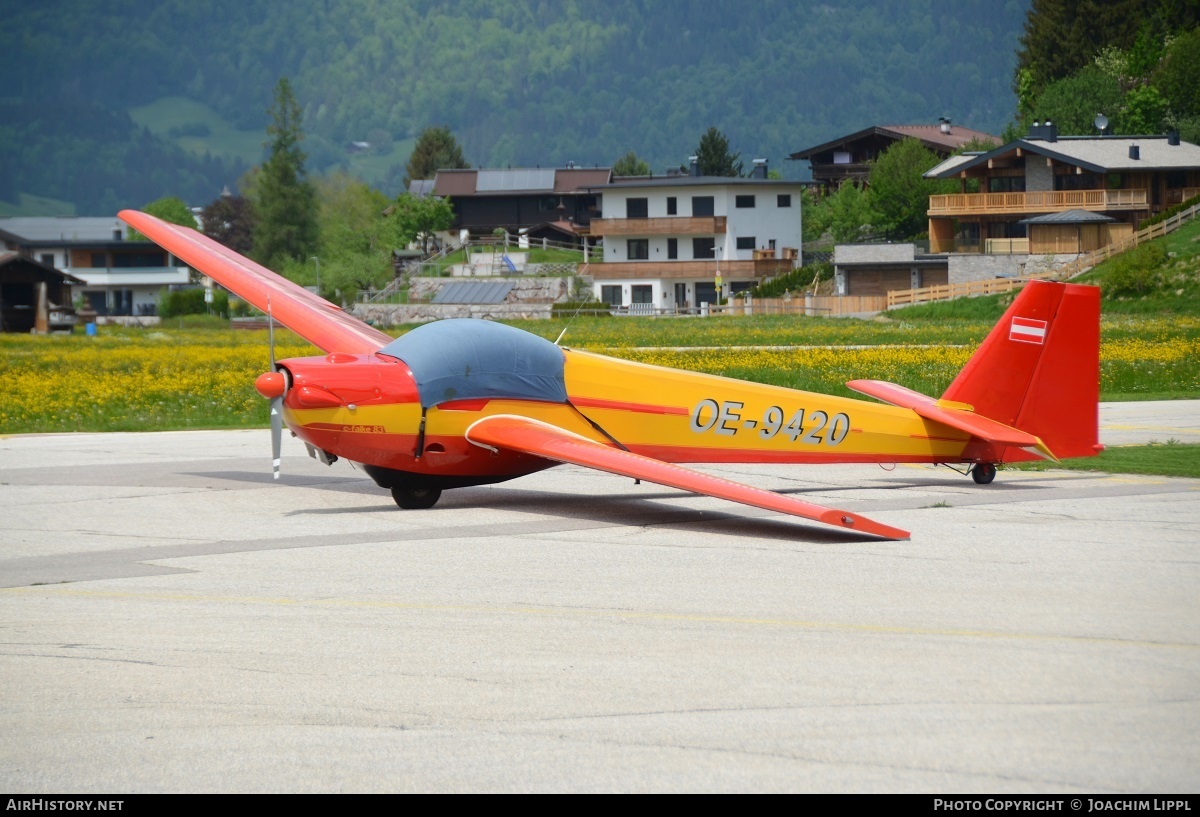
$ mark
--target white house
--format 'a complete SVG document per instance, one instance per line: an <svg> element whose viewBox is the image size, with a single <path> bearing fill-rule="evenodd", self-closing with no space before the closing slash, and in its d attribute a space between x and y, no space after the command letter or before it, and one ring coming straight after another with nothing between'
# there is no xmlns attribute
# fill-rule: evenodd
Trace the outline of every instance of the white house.
<svg viewBox="0 0 1200 817"><path fill-rule="evenodd" d="M590 234L603 237L604 262L589 265L596 299L614 306L631 307L633 311L689 309L750 288L767 278L788 272L800 263L802 183L767 179L765 162L758 160L752 178L709 177L694 175L628 178L590 189L601 193L603 217L591 220Z"/></svg>
<svg viewBox="0 0 1200 817"><path fill-rule="evenodd" d="M152 315L156 313L158 292L165 287L188 285L189 269L160 247L150 241L127 241L125 224L114 217L0 217L0 229L17 239L18 248L40 262L69 273L86 283L72 287L100 315Z"/></svg>

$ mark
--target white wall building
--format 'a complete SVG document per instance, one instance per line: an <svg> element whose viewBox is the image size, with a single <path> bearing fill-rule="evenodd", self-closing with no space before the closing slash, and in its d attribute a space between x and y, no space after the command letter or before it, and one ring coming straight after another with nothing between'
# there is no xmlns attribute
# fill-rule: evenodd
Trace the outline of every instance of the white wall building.
<svg viewBox="0 0 1200 817"><path fill-rule="evenodd" d="M189 268L151 241L126 241L126 225L115 217L0 217L0 230L19 238L19 248L37 260L83 280L86 285L73 287L74 296L82 294L86 302L100 315L152 315L156 313L159 291L165 287L182 286L189 284Z"/></svg>
<svg viewBox="0 0 1200 817"><path fill-rule="evenodd" d="M764 279L788 272L800 263L802 183L765 179L765 163L755 167L755 178L708 177L689 175L625 179L594 189L602 194L603 218L591 220L591 234L604 237L604 262L590 264L596 300L638 311L692 309L754 286Z"/></svg>

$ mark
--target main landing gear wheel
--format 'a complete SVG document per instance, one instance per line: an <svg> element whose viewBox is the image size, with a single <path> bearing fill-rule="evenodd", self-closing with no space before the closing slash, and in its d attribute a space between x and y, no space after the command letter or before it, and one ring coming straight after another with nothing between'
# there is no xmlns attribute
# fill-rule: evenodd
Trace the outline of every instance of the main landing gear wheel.
<svg viewBox="0 0 1200 817"><path fill-rule="evenodd" d="M971 471L971 476L976 484L984 485L992 482L996 476L997 470L995 464L982 462L974 465Z"/></svg>
<svg viewBox="0 0 1200 817"><path fill-rule="evenodd" d="M415 488L393 487L391 491L393 499L401 509L427 509L433 507L439 499L441 494L441 489L433 488Z"/></svg>

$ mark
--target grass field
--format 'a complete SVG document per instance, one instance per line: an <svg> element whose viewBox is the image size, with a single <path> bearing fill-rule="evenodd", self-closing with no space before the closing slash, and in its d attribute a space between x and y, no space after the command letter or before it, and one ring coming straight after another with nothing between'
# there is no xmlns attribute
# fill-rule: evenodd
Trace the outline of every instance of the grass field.
<svg viewBox="0 0 1200 817"><path fill-rule="evenodd" d="M188 151L197 155L208 153L218 156L236 157L250 165L259 164L263 158L265 134L263 130L238 130L206 104L182 97L163 97L149 104L129 109L129 114L136 124L148 129L157 136L169 139ZM208 129L208 134L203 136L172 135L172 129L185 128L191 125L201 125Z"/></svg>
<svg viewBox="0 0 1200 817"><path fill-rule="evenodd" d="M1200 444L1187 444L1169 441L1141 446L1124 446L1108 448L1097 457L1064 460L1059 464L1047 462L1033 462L1004 466L1008 468L1033 471L1066 470L1200 478Z"/></svg>
<svg viewBox="0 0 1200 817"><path fill-rule="evenodd" d="M161 98L149 104L129 109L129 114L137 124L197 155L211 154L215 156L237 157L251 166L262 163L264 153L265 129L241 130L234 127L208 105L188 98L175 96ZM380 185L394 166L406 164L415 141L411 138L394 142L389 152L339 155L337 164L353 175L376 187ZM311 171L325 172L333 168L309 166Z"/></svg>
<svg viewBox="0 0 1200 817"><path fill-rule="evenodd" d="M12 203L0 200L0 217L25 216L54 217L75 215L75 207L72 203L60 200L20 193L17 201Z"/></svg>
<svg viewBox="0 0 1200 817"><path fill-rule="evenodd" d="M266 332L229 330L216 321L194 318L150 330L101 327L96 337L0 335L0 382L5 383L5 400L0 405L0 433L130 430L257 426L267 423L267 404L253 391L253 379L267 368ZM852 378L886 379L935 396L945 389L989 327L975 320L912 323L775 317L653 320L581 317L571 323L563 344L653 364L701 371L792 388L854 396L843 384ZM1101 371L1102 399L1135 399L1200 396L1200 319L1171 320L1119 315L1105 321ZM282 330L278 341L280 358L314 354L318 352ZM551 340L568 321L556 320L520 324ZM813 348L747 348L756 346Z"/></svg>

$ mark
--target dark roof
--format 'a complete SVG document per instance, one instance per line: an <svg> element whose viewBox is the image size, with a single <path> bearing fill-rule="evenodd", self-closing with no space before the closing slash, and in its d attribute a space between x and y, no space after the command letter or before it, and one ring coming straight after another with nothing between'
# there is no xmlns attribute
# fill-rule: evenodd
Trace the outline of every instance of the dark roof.
<svg viewBox="0 0 1200 817"><path fill-rule="evenodd" d="M949 134L942 133L939 125L887 125L885 126L874 126L789 155L789 160L808 159L814 155L873 135L879 135L892 138L898 141L908 137L920 139L924 144L940 153L949 153L974 140L986 140L998 145L1000 139L992 134L952 124Z"/></svg>
<svg viewBox="0 0 1200 817"><path fill-rule="evenodd" d="M1027 224L1076 224L1113 222L1117 219L1099 213L1076 209L1064 211L1023 219L1018 223Z"/></svg>
<svg viewBox="0 0 1200 817"><path fill-rule="evenodd" d="M649 187L752 185L763 186L804 186L802 182L790 180L713 176L701 176L680 175L676 176L624 177L611 183L589 187L588 190L613 190Z"/></svg>
<svg viewBox="0 0 1200 817"><path fill-rule="evenodd" d="M85 285L85 281L50 265L45 264L29 256L16 252L6 251L8 252L0 252L0 272L19 263L23 266L33 269L39 276L48 281L53 280L58 280L71 285Z"/></svg>
<svg viewBox="0 0 1200 817"><path fill-rule="evenodd" d="M525 194L531 193L564 194L583 192L587 188L606 183L611 179L611 170L606 168L510 168L506 169L463 169L439 170L434 181L432 191L434 195L456 197L484 195Z"/></svg>

